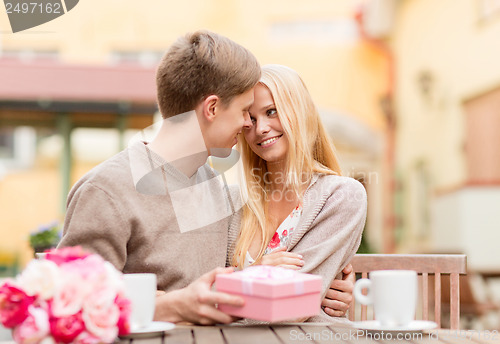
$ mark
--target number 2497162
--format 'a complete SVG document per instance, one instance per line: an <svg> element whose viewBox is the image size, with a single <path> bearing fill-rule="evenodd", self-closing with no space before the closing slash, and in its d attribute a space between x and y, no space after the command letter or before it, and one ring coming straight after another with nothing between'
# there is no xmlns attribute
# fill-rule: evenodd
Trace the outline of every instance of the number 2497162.
<svg viewBox="0 0 500 344"><path fill-rule="evenodd" d="M37 13L42 14L44 13L49 14L53 13L58 14L62 13L61 3L38 3L32 2L19 4L21 3L14 4L6 1L5 6L8 14L13 13L21 13L26 14L30 13L32 14Z"/></svg>

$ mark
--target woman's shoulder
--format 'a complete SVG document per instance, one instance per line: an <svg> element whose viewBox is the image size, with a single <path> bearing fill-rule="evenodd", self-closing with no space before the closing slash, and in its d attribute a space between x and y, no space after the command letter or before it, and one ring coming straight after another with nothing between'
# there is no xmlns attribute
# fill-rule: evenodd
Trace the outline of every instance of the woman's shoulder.
<svg viewBox="0 0 500 344"><path fill-rule="evenodd" d="M356 192L366 194L366 191L363 185L357 180L353 178L344 176L334 175L318 174L315 182L312 186L312 188L320 189L326 191L330 191L332 192L340 190Z"/></svg>
<svg viewBox="0 0 500 344"><path fill-rule="evenodd" d="M312 185L303 205L307 205L307 212L313 214L319 219L323 219L330 216L334 213L339 214L345 214L342 216L356 216L357 213L361 218L366 215L367 207L367 194L363 185L356 179L344 176L332 175L318 175L316 182Z"/></svg>
<svg viewBox="0 0 500 344"><path fill-rule="evenodd" d="M304 203L312 206L313 208L337 204L339 206L350 208L362 208L366 207L367 201L367 194L363 185L358 181L356 179L344 176L332 175L317 175L316 181L312 184L305 197Z"/></svg>

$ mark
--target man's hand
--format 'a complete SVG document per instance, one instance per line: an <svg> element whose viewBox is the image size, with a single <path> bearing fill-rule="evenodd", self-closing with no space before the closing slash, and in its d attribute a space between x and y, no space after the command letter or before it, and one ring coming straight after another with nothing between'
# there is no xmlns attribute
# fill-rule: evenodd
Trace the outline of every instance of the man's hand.
<svg viewBox="0 0 500 344"><path fill-rule="evenodd" d="M212 291L211 288L215 281L215 275L223 273L229 273L233 271L233 268L216 268L200 277L185 288L162 294L157 293L155 320L174 322L174 323L182 321L205 325L209 325L217 323L230 323L237 319L216 309L218 304L225 304L238 307L244 305L244 300L240 297L220 292Z"/></svg>
<svg viewBox="0 0 500 344"><path fill-rule="evenodd" d="M295 270L301 269L304 264L304 261L302 256L298 254L286 251L287 247L281 247L270 253L262 256L262 258L256 263L259 265L271 265L278 266Z"/></svg>
<svg viewBox="0 0 500 344"><path fill-rule="evenodd" d="M321 305L326 313L331 316L340 317L345 315L353 299L352 294L355 281L355 274L352 265L350 263L342 270L343 276L342 280L335 279L332 283L323 300Z"/></svg>

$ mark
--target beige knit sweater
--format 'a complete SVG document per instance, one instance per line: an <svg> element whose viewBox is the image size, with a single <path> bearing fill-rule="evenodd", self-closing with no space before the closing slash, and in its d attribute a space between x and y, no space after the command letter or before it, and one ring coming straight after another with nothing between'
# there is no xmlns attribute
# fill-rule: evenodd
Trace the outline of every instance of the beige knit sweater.
<svg viewBox="0 0 500 344"><path fill-rule="evenodd" d="M302 215L300 221L292 234L287 250L300 254L304 257L305 266L299 271L320 275L323 279L322 298L324 297L335 276L340 276L341 271L349 262L358 249L366 219L367 207L367 200L365 188L357 181L351 178L332 175L324 176L316 175L304 195ZM231 225L229 236L228 263L232 258L240 226ZM307 319L313 322L331 322L333 318L322 311L320 315Z"/></svg>
<svg viewBox="0 0 500 344"><path fill-rule="evenodd" d="M142 143L138 143L116 155L93 169L76 183L69 194L62 240L59 247L78 245L97 253L110 262L118 269L126 273L141 272L151 272L157 274L158 288L167 291L184 287L208 271L225 265L227 246L227 234L229 223L232 217L226 218L198 229L185 232L180 231L178 219L173 209L172 199L163 182L163 176L159 174L158 185L150 184L152 188L142 187L142 193L136 190L132 171L151 171L153 178L159 167L164 165L170 190L178 190L213 178L214 172L206 165L202 166L193 177L188 178L180 172L168 166L161 158L150 151L146 152ZM186 201L182 206L194 218L203 211L198 204ZM214 190L208 197L217 196L221 190ZM131 167L130 161L131 157L135 157Z"/></svg>

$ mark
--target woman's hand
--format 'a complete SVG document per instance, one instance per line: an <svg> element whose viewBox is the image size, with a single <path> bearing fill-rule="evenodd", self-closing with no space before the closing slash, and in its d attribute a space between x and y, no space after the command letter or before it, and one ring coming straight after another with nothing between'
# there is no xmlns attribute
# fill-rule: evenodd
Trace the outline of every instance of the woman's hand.
<svg viewBox="0 0 500 344"><path fill-rule="evenodd" d="M271 265L278 266L295 270L299 270L304 265L304 261L302 256L298 254L286 251L287 247L281 247L270 253L262 256L262 258L255 264L260 265Z"/></svg>

